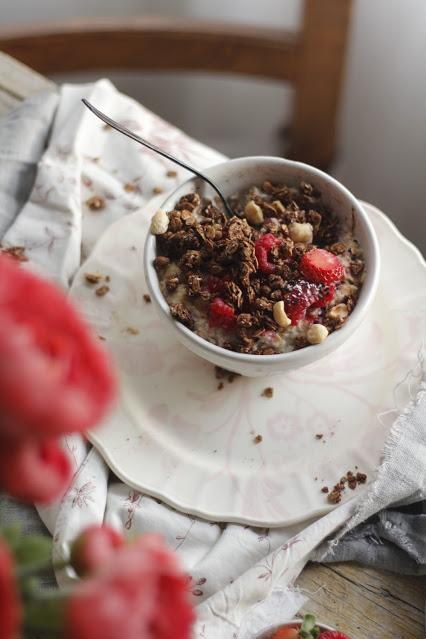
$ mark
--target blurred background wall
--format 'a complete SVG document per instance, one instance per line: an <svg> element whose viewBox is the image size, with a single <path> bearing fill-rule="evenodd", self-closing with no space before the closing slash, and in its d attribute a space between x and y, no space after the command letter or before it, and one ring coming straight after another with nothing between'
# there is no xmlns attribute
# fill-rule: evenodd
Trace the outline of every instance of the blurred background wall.
<svg viewBox="0 0 426 639"><path fill-rule="evenodd" d="M355 0L349 41L347 65L340 112L338 151L331 172L340 179L358 196L378 205L396 222L401 231L426 253L426 60L426 0ZM291 107L292 90L274 83L196 74L130 74L106 73L120 89L142 101L148 107L177 124L192 135L232 157L247 154L280 154L283 142L280 132ZM186 16L217 19L290 28L298 26L301 15L300 0L214 0L42 0L0 0L0 21L2 25L45 21L83 16L155 15ZM94 74L77 74L54 79L77 81L94 79Z"/></svg>

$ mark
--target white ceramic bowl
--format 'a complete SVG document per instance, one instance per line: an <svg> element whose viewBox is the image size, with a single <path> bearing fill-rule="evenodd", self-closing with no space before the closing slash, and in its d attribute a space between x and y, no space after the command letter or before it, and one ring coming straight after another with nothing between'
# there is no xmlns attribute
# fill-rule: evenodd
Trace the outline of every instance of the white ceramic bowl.
<svg viewBox="0 0 426 639"><path fill-rule="evenodd" d="M280 158L257 156L230 160L206 169L205 173L222 188L226 198L255 184L260 185L265 180L297 185L302 181L308 182L321 191L323 201L340 218L348 224L354 218L354 232L364 251L366 266L365 280L357 303L348 320L341 329L330 334L323 343L287 353L270 355L254 355L237 353L217 346L200 337L171 317L169 307L160 290L158 276L153 264L156 252L156 237L149 233L146 241L144 262L146 279L153 302L178 339L194 353L216 365L246 376L257 377L289 371L314 362L335 350L353 334L365 316L376 291L379 274L379 249L374 230L362 206L348 190L336 180L325 173L309 165ZM206 183L197 178L191 178L176 189L162 204L161 208L167 211L171 210L182 195L194 191L213 199L217 196Z"/></svg>
<svg viewBox="0 0 426 639"><path fill-rule="evenodd" d="M302 620L300 619L294 619L288 622L283 623L279 624L276 624L265 629L259 634L252 635L254 636L249 639L270 639L274 632L280 628L288 626L292 626L296 624L300 624ZM324 624L316 622L322 632L327 630L332 631L336 629Z"/></svg>

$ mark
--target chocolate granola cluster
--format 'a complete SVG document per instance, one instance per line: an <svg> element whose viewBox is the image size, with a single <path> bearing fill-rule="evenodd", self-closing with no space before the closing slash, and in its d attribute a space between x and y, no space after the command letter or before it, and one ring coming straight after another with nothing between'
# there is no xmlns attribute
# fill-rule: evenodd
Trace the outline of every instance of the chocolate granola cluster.
<svg viewBox="0 0 426 639"><path fill-rule="evenodd" d="M173 317L208 340L221 346L242 353L266 355L293 350L321 341L322 337L344 324L354 305L361 285L364 264L360 249L352 236L343 239L336 217L322 205L320 193L309 184L301 183L298 188L267 182L229 200L235 215L230 219L210 201L202 200L196 192L182 197L171 212L159 211L153 219L152 230L157 236L157 256L154 263L159 275L161 289L167 300Z"/></svg>

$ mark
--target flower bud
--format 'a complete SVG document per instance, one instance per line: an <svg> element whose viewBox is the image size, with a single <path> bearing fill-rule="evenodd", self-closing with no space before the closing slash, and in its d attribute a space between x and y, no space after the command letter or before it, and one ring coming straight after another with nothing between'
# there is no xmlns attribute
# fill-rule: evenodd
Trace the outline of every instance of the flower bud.
<svg viewBox="0 0 426 639"><path fill-rule="evenodd" d="M95 572L100 565L109 561L120 547L124 545L124 539L122 535L108 525L92 525L85 529L75 540L71 548L71 565L80 577Z"/></svg>

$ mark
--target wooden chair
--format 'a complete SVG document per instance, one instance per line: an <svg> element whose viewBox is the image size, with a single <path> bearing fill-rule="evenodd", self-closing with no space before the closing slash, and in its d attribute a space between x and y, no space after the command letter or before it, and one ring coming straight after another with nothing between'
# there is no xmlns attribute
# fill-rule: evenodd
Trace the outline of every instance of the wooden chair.
<svg viewBox="0 0 426 639"><path fill-rule="evenodd" d="M345 47L350 15L351 0L305 0L302 28L298 33L272 28L262 28L214 22L155 18L101 19L75 20L61 24L49 24L22 29L0 30L0 50L23 62L42 74L87 70L133 69L145 70L191 70L240 74L293 83L295 88L293 117L290 126L290 146L285 155L326 168L332 160L335 146L337 106L344 64Z"/></svg>

